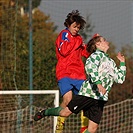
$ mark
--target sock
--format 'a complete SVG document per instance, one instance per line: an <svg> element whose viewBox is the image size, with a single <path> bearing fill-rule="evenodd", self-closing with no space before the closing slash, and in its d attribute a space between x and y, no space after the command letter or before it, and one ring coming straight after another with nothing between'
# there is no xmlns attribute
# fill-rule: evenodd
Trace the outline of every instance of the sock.
<svg viewBox="0 0 133 133"><path fill-rule="evenodd" d="M59 132L57 131L63 131L65 121L66 117L64 117L58 116L57 120L56 129L57 133Z"/></svg>
<svg viewBox="0 0 133 133"><path fill-rule="evenodd" d="M61 107L55 107L57 108L52 108L45 110L45 116L59 116L60 111L64 108Z"/></svg>
<svg viewBox="0 0 133 133"><path fill-rule="evenodd" d="M84 133L85 130L88 129L88 126L84 127L81 127L80 129L80 133Z"/></svg>
<svg viewBox="0 0 133 133"><path fill-rule="evenodd" d="M67 117L64 117L58 116L57 121L57 125L58 123L59 122L64 123L66 118Z"/></svg>
<svg viewBox="0 0 133 133"><path fill-rule="evenodd" d="M87 128L84 133L90 133Z"/></svg>
<svg viewBox="0 0 133 133"><path fill-rule="evenodd" d="M88 118L84 116L83 115L83 111L81 111L81 128L84 127L88 127Z"/></svg>

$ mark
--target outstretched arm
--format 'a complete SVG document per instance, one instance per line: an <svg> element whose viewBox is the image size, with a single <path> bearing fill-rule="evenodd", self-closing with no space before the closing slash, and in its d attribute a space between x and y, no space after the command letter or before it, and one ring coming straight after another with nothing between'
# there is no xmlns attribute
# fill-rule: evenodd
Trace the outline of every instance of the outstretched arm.
<svg viewBox="0 0 133 133"><path fill-rule="evenodd" d="M118 52L117 56L116 56L119 61L120 61L120 64L119 68L115 67L114 72L115 70L115 74L114 79L116 83L120 83L121 85L125 80L126 70L125 61L125 57L120 53L122 52Z"/></svg>

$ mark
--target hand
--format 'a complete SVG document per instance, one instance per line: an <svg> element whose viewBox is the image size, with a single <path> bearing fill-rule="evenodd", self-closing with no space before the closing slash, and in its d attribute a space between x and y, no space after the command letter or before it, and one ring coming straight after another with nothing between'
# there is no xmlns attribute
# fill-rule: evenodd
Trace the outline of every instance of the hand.
<svg viewBox="0 0 133 133"><path fill-rule="evenodd" d="M103 96L106 92L106 89L100 84L97 85L99 93L101 93Z"/></svg>
<svg viewBox="0 0 133 133"><path fill-rule="evenodd" d="M120 62L125 62L125 57L120 53L122 52L118 52L117 56L116 56Z"/></svg>

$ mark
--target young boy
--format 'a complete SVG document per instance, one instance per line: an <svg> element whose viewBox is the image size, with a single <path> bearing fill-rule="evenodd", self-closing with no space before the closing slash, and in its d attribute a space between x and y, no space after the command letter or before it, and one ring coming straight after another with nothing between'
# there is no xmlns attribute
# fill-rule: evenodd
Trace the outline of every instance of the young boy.
<svg viewBox="0 0 133 133"><path fill-rule="evenodd" d="M87 52L86 47L81 37L78 33L80 30L84 28L85 24L86 23L84 19L80 14L78 10L73 10L72 12L68 14L65 20L64 24L66 28L67 29L62 30L58 36L56 40L56 53L57 59L56 72L56 76L61 95L63 98L63 100L60 106L63 108L65 108L68 104L72 98L72 94L78 94L80 88L84 80L86 80L86 76L84 68L84 64L82 61L82 57L83 57L87 58L90 54ZM56 130L55 132L58 133L62 133L65 119L65 117L58 117L57 121ZM88 125L88 121L87 120L87 124L83 121L86 121L84 117L82 115L81 121L82 119L81 123L85 123L86 124L82 124L83 129L86 125Z"/></svg>
<svg viewBox="0 0 133 133"><path fill-rule="evenodd" d="M105 104L108 100L108 93L109 93L114 82L122 84L125 80L126 70L125 61L125 57L120 53L118 53L117 57L120 62L120 66L121 67L117 68L115 62L108 56L107 51L109 48L109 43L103 37L98 34L95 36L88 42L87 47L88 52L92 53L86 61L85 67L88 78L86 81L84 81L78 94L74 96L67 106L67 107L64 108L60 107L48 109L42 111L37 113L34 118L36 121L46 116L58 116L58 115L66 117L74 113L76 114L83 110L85 116L88 117L89 121L88 125L88 129L85 130L84 133L94 133L96 132L102 116L103 110Z"/></svg>

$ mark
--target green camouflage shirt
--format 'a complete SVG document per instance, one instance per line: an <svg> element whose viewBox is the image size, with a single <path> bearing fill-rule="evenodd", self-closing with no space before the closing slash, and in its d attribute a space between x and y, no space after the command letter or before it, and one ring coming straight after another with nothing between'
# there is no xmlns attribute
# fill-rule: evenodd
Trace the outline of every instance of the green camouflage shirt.
<svg viewBox="0 0 133 133"><path fill-rule="evenodd" d="M126 71L126 67L124 62L120 62L120 64L119 68L117 68L116 63L105 53L99 50L96 50L96 52L92 53L86 61L85 67L87 75L88 75L88 79L85 81L83 83L79 92L79 95L81 95L93 98L95 99L107 101L108 99L108 94L111 89L113 82L119 83L122 84L125 80ZM106 89L106 93L104 95L98 92L97 84L102 84L102 86Z"/></svg>

